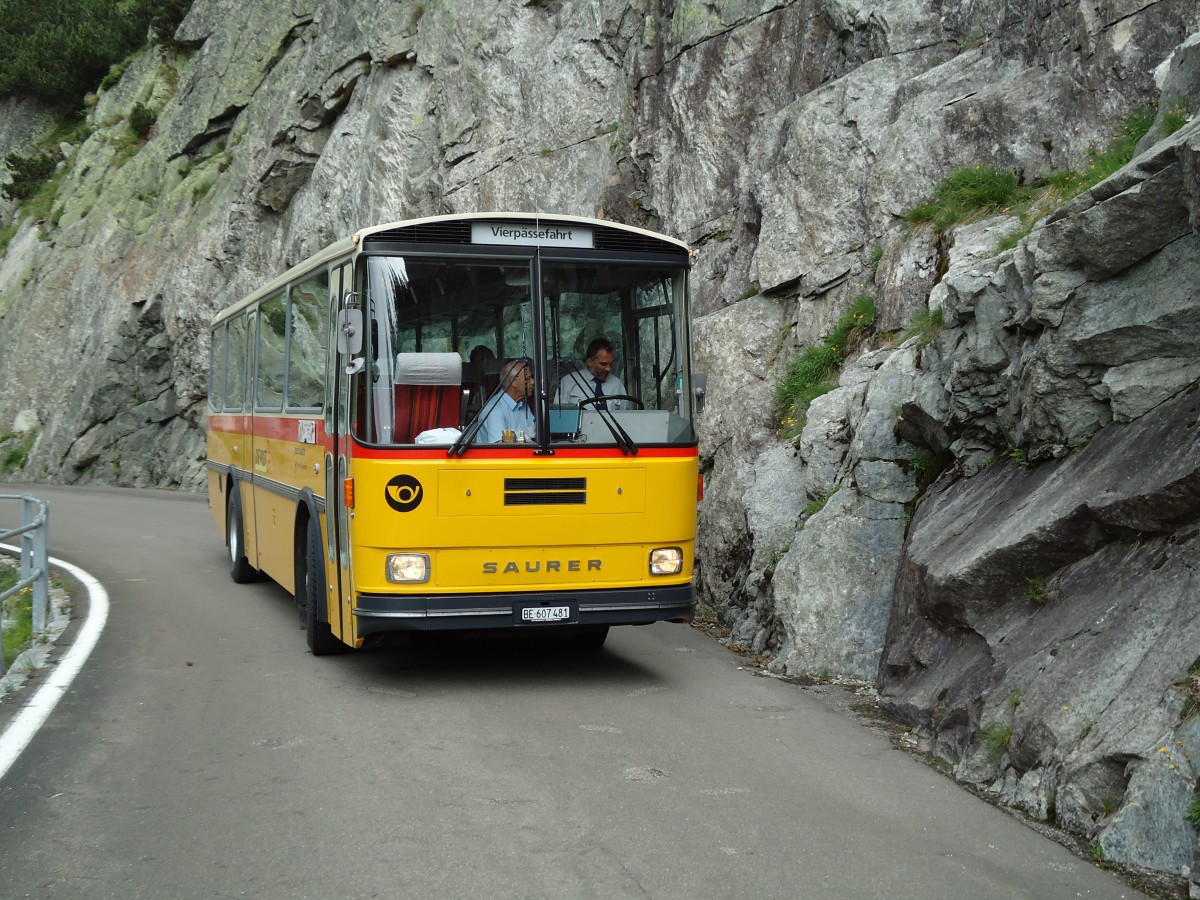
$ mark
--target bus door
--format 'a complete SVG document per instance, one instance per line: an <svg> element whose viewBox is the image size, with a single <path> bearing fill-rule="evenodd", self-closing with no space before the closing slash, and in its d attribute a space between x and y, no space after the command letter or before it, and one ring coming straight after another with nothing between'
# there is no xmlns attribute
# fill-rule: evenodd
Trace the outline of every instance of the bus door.
<svg viewBox="0 0 1200 900"><path fill-rule="evenodd" d="M237 414L237 425L230 447L230 464L234 477L232 490L237 492L243 519L243 548L245 552L245 532L250 521L247 517L247 502L251 502L250 480L246 477L250 467L253 420L252 395L248 387L248 381L253 371L253 363L247 360L253 352L253 318L241 315L230 320L228 328L228 363L225 407ZM232 502L228 497L226 503Z"/></svg>
<svg viewBox="0 0 1200 900"><path fill-rule="evenodd" d="M263 301L256 315L255 372L252 388L254 410L251 467L255 487L244 509L249 526L246 542L247 557L257 569L262 569L264 560L279 559L279 546L271 546L272 541L278 542L280 538L274 527L274 506L279 502L263 484L280 478L281 473L273 471L274 459L272 442L279 439L279 431L268 426L277 422L283 410L286 372L286 300L282 291Z"/></svg>
<svg viewBox="0 0 1200 900"><path fill-rule="evenodd" d="M264 377L268 354L263 349L265 322L261 310L251 313L249 321L249 350L250 370L247 395L247 420L245 461L249 475L241 495L245 540L245 555L255 569L261 569L259 554L260 545L257 512L259 490L256 484L268 476L270 453L263 430L265 424L258 414L262 405L261 397L265 397Z"/></svg>
<svg viewBox="0 0 1200 900"><path fill-rule="evenodd" d="M365 324L357 295L349 290L352 285L352 270L347 264L331 275L331 317L335 333L330 340L332 365L328 383L333 387L327 422L329 437L326 456L326 496L327 582L334 587L331 598L339 613L330 617L331 630L346 643L353 644L355 640L352 609L353 599L350 542L350 509L346 503L353 503L353 497L347 497L351 453L350 416L356 372L363 367L363 337Z"/></svg>

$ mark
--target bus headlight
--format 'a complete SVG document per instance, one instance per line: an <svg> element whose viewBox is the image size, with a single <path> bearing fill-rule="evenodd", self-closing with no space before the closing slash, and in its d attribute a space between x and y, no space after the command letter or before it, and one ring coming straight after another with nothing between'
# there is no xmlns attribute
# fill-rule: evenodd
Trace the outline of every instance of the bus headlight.
<svg viewBox="0 0 1200 900"><path fill-rule="evenodd" d="M423 583L429 581L430 561L428 555L421 553L394 553L388 555L386 561L386 576L388 581L398 583Z"/></svg>
<svg viewBox="0 0 1200 900"><path fill-rule="evenodd" d="M683 554L680 547L665 547L652 550L650 554L649 567L650 575L672 575L679 574L683 567Z"/></svg>

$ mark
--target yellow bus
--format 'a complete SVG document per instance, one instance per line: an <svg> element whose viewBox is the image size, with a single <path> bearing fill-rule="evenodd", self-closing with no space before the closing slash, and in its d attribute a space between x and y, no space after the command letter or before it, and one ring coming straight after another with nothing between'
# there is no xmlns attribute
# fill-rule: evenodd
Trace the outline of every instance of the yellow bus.
<svg viewBox="0 0 1200 900"><path fill-rule="evenodd" d="M689 246L636 227L580 217L492 213L430 217L364 228L312 256L217 315L212 324L207 457L207 494L235 583L267 575L294 594L314 655L358 647L392 631L505 630L561 634L585 649L602 647L610 626L692 620L695 522L700 480L693 417L700 392L691 372L688 302Z"/></svg>

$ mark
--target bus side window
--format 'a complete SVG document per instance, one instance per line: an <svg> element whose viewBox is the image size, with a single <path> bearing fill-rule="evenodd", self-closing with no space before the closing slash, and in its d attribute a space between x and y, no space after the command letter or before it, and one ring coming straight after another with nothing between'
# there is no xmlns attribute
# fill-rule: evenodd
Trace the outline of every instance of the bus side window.
<svg viewBox="0 0 1200 900"><path fill-rule="evenodd" d="M325 318L325 304L329 290L327 273L323 271L290 288L289 297L290 314L288 320L290 329L287 348L287 367L288 371L287 404L288 408L321 409L324 397L324 374L327 332Z"/></svg>
<svg viewBox="0 0 1200 900"><path fill-rule="evenodd" d="M226 338L227 326L225 322L213 329L210 339L209 393L208 391L209 408L215 411L222 410L225 386L225 374Z"/></svg>
<svg viewBox="0 0 1200 900"><path fill-rule="evenodd" d="M228 329L228 341L227 345L224 408L228 411L241 411L244 407L247 340L247 320L244 315L229 321Z"/></svg>
<svg viewBox="0 0 1200 900"><path fill-rule="evenodd" d="M285 373L284 360L286 329L286 310L282 295L276 295L263 302L258 318L257 364L256 373L256 405L260 408L271 410L282 410Z"/></svg>

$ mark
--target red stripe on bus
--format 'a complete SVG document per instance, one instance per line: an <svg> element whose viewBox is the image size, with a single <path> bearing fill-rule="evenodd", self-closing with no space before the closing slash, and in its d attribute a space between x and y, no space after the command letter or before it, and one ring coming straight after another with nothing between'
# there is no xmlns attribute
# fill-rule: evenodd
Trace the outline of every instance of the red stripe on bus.
<svg viewBox="0 0 1200 900"><path fill-rule="evenodd" d="M555 445L553 457L535 456L536 445L528 445L521 449L505 447L471 445L462 458L471 459L481 458L490 459L581 459L628 458L619 447L603 448L593 446L589 448L575 447L561 448ZM356 444L351 454L357 459L447 459L446 448L432 449L412 449L367 447ZM698 456L698 447L640 447L637 456L644 458L685 458Z"/></svg>
<svg viewBox="0 0 1200 900"><path fill-rule="evenodd" d="M324 419L317 417L252 416L243 414L214 414L210 412L208 416L208 425L210 430L226 433L250 434L252 430L256 436L269 439L300 442L300 422L313 423L313 435L315 444L324 444L326 439Z"/></svg>
<svg viewBox="0 0 1200 900"><path fill-rule="evenodd" d="M241 433L246 432L246 423L247 417L241 414L216 414L209 411L207 421L209 430L225 433Z"/></svg>

